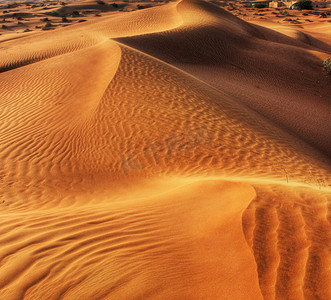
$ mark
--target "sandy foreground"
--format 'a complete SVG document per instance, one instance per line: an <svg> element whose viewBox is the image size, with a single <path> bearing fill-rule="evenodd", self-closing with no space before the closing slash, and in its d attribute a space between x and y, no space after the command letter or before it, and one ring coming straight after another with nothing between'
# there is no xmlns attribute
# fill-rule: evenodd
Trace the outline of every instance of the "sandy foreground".
<svg viewBox="0 0 331 300"><path fill-rule="evenodd" d="M276 9L252 9L239 2L207 2L200 0L184 0L166 3L107 2L77 1L68 3L0 4L0 166L0 299L331 299L330 155L331 127L331 77L323 71L322 61L331 55L331 9L323 9L317 12L290 11L288 16Z"/></svg>

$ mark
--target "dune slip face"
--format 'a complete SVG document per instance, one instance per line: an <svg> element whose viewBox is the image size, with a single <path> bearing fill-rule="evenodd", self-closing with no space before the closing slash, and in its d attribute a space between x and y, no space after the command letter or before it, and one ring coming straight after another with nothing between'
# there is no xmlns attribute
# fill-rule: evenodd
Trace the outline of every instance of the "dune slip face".
<svg viewBox="0 0 331 300"><path fill-rule="evenodd" d="M301 29L273 23L248 22L209 2L197 0L184 0L164 4L150 3L150 9L120 2L118 12L116 5L79 1L60 6L51 5L60 17L69 17L63 28L53 12L52 29L19 33L9 32L0 37L0 299L327 299L331 298L330 255L331 236L330 217L331 192L330 173L330 77L321 71L321 60L331 53L326 23ZM32 15L42 13L44 5L31 8L24 4L14 9L32 12L25 24L39 24ZM13 30L12 21L8 21L6 30ZM7 20L14 11L6 12Z"/></svg>

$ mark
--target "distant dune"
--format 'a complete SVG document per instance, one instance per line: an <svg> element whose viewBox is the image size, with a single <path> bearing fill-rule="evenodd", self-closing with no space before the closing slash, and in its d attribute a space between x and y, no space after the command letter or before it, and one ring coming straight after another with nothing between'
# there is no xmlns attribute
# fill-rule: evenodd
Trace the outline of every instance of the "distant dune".
<svg viewBox="0 0 331 300"><path fill-rule="evenodd" d="M0 39L0 299L297 299L331 299L330 252L330 203L331 77L322 72L322 60L331 55L331 45L328 41L329 27L320 25L298 31L272 23L258 25L240 19L224 9L202 0L184 0L128 12L114 12L108 9L102 17L86 17L86 22L74 22L68 27L22 33L7 32ZM75 9L90 3L75 1Z"/></svg>

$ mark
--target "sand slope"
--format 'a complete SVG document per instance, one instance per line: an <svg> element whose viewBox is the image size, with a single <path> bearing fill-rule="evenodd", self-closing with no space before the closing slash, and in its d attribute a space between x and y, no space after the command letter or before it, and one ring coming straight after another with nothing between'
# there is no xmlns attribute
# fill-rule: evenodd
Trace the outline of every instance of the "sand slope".
<svg viewBox="0 0 331 300"><path fill-rule="evenodd" d="M85 297L85 299L110 298L130 299L135 298L151 299L172 297L197 298L212 297L216 294L225 297L230 294L240 298L247 296L252 298L260 294L254 261L245 240L241 225L241 214L254 195L253 189L247 185L235 183L224 183L217 181L182 183L178 187L179 180L167 194L139 199L119 199L112 203L107 202L69 209L35 210L28 212L6 214L7 221L2 224L2 242L8 246L1 249L1 257L3 261L0 283L2 287L1 294L4 299L19 299L25 296L28 300L43 297L50 299ZM226 212L212 217L214 211Z"/></svg>
<svg viewBox="0 0 331 300"><path fill-rule="evenodd" d="M330 155L330 148L327 141L331 139L330 132L330 116L328 112L330 107L330 96L331 91L329 78L321 72L321 59L331 56L331 47L322 43L306 43L260 26L245 22L225 11L209 3L198 1L183 1L178 4L178 11L182 16L185 23L181 27L165 32L122 38L119 41L153 55L188 72L210 84L265 116L280 126L319 148ZM181 47L177 47L180 40Z"/></svg>
<svg viewBox="0 0 331 300"><path fill-rule="evenodd" d="M328 268L330 261L330 161L320 150L326 150L329 136L329 78L318 73L320 60L311 53L327 54L326 50L265 28L247 23L206 2L186 0L157 7L100 19L49 32L1 41L0 92L0 242L0 299L213 299L328 299L331 295ZM319 86L327 87L313 96Z"/></svg>

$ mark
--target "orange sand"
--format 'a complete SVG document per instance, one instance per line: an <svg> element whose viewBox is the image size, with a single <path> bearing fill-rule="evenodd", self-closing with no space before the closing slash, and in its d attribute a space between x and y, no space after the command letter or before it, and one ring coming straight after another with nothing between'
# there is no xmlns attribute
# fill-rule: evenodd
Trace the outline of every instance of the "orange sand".
<svg viewBox="0 0 331 300"><path fill-rule="evenodd" d="M331 299L330 254L330 159L330 77L322 72L322 59L331 55L329 20L293 30L292 25L276 24L273 16L264 21L234 17L242 7L230 12L201 0L184 0L124 13L110 9L98 17L85 15L86 22L73 21L69 26L21 33L1 31L0 48L0 299L270 299ZM64 8L54 7L62 13L74 9L101 9L88 2L73 2ZM125 10L133 10L131 3Z"/></svg>

